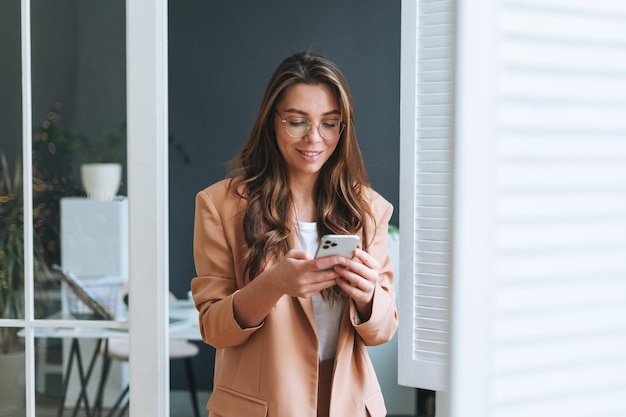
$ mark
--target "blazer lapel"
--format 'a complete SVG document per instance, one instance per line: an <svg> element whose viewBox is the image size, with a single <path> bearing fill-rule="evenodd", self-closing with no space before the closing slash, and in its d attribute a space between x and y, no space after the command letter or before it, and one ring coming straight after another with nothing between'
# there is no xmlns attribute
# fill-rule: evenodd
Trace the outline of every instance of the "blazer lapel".
<svg viewBox="0 0 626 417"><path fill-rule="evenodd" d="M339 352L343 350L343 346L347 343L348 337L351 333L350 328L352 325L349 317L350 311L351 300L348 298L346 301L344 310L339 330L337 345L337 357L339 354Z"/></svg>
<svg viewBox="0 0 626 417"><path fill-rule="evenodd" d="M317 331L315 322L314 311L311 297L305 298L297 297L298 300L308 320L309 324L313 330L317 337Z"/></svg>

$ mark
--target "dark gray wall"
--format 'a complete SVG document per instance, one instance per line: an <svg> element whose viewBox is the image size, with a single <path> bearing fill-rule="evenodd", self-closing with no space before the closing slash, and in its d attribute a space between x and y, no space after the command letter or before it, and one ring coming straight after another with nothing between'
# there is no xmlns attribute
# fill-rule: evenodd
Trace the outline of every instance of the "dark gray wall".
<svg viewBox="0 0 626 417"><path fill-rule="evenodd" d="M400 2L351 0L315 2L274 1L269 8L266 2L250 2L246 8L239 7L240 1L217 5L204 1L178 1L170 5L170 130L175 137L183 140L192 157L191 165L183 165L177 155L171 155L170 182L172 288L181 296L195 270L190 262L191 242L183 231L191 231L193 221L193 200L195 193L210 184L223 178L226 172L224 165L245 141L255 117L266 83L278 63L289 54L301 49L310 49L323 54L340 64L350 84L355 101L357 132L372 185L396 206L398 201ZM397 210L392 221L397 224ZM180 276L181 285L177 282L176 275Z"/></svg>
<svg viewBox="0 0 626 417"><path fill-rule="evenodd" d="M225 164L246 140L267 82L276 66L288 55L299 50L308 49L322 54L335 61L342 69L350 84L355 103L357 133L372 186L398 207L400 18L400 1L351 0L244 2L215 2L184 0L170 3L169 25L170 129L175 138L183 140L192 157L191 165L183 165L175 155L171 155L170 172L170 288L180 297L184 296L194 275L191 235L193 226L194 196L198 191L225 176ZM204 386L209 384L212 353L203 348L203 358L198 361L199 383ZM391 222L397 224L397 209Z"/></svg>
<svg viewBox="0 0 626 417"><path fill-rule="evenodd" d="M213 2L204 0L178 0L170 2L169 27L170 131L191 155L191 163L186 165L176 153L170 154L170 289L179 297L186 297L190 281L195 274L192 253L192 239L195 193L226 175L225 165L247 138L266 84L278 63L289 54L304 49L321 53L336 62L343 70L350 84L355 103L357 133L373 187L398 207L400 16L400 1L358 0ZM61 1L35 0L32 7L33 23L33 120L36 125L44 119L49 105L62 100L65 125L73 131L94 135L116 130L125 119L125 21L123 0L65 0ZM21 122L9 123L21 118L19 46L19 2L3 2L0 8L1 38L0 93L0 137L2 150L17 151L21 148ZM213 349L202 344L201 354L195 361L200 388L211 387L212 381ZM178 364L173 364L172 383L178 389L185 378ZM397 225L397 209L391 221Z"/></svg>

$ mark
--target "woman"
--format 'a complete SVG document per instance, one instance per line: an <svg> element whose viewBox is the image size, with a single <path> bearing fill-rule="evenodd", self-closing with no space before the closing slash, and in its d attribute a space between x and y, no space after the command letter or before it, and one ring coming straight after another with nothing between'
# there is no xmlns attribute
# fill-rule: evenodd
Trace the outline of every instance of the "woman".
<svg viewBox="0 0 626 417"><path fill-rule="evenodd" d="M197 275L191 285L203 340L216 348L214 389L207 405L211 417L256 416L279 417L352 416L385 416L386 411L380 388L365 346L385 343L391 339L397 327L392 265L387 253L387 227L393 208L386 200L370 188L355 133L352 99L347 82L337 66L323 57L309 52L300 52L284 60L274 73L264 95L257 119L247 142L232 162L229 178L211 186L197 194L194 239L194 253ZM327 233L359 235L361 247L356 249L352 259L336 255L313 260L319 237Z"/></svg>

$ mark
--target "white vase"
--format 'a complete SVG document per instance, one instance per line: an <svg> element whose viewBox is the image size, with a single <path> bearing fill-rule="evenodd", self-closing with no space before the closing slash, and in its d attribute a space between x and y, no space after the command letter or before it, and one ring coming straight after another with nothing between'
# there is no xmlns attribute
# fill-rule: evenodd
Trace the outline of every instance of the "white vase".
<svg viewBox="0 0 626 417"><path fill-rule="evenodd" d="M121 164L117 163L85 163L81 165L81 176L82 184L88 198L101 201L110 201L114 199L120 187L122 170Z"/></svg>

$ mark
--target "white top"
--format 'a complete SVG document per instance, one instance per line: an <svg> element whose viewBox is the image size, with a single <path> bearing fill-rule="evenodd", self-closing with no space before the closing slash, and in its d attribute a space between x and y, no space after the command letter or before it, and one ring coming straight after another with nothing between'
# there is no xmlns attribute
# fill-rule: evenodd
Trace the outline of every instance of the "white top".
<svg viewBox="0 0 626 417"><path fill-rule="evenodd" d="M345 300L339 300L332 303L324 300L319 292L313 295L312 299L318 340L318 356L320 361L335 357L340 323L345 303ZM302 222L298 221L297 225L299 229L298 237L300 248L304 250L313 258L318 246L319 240L315 222Z"/></svg>

